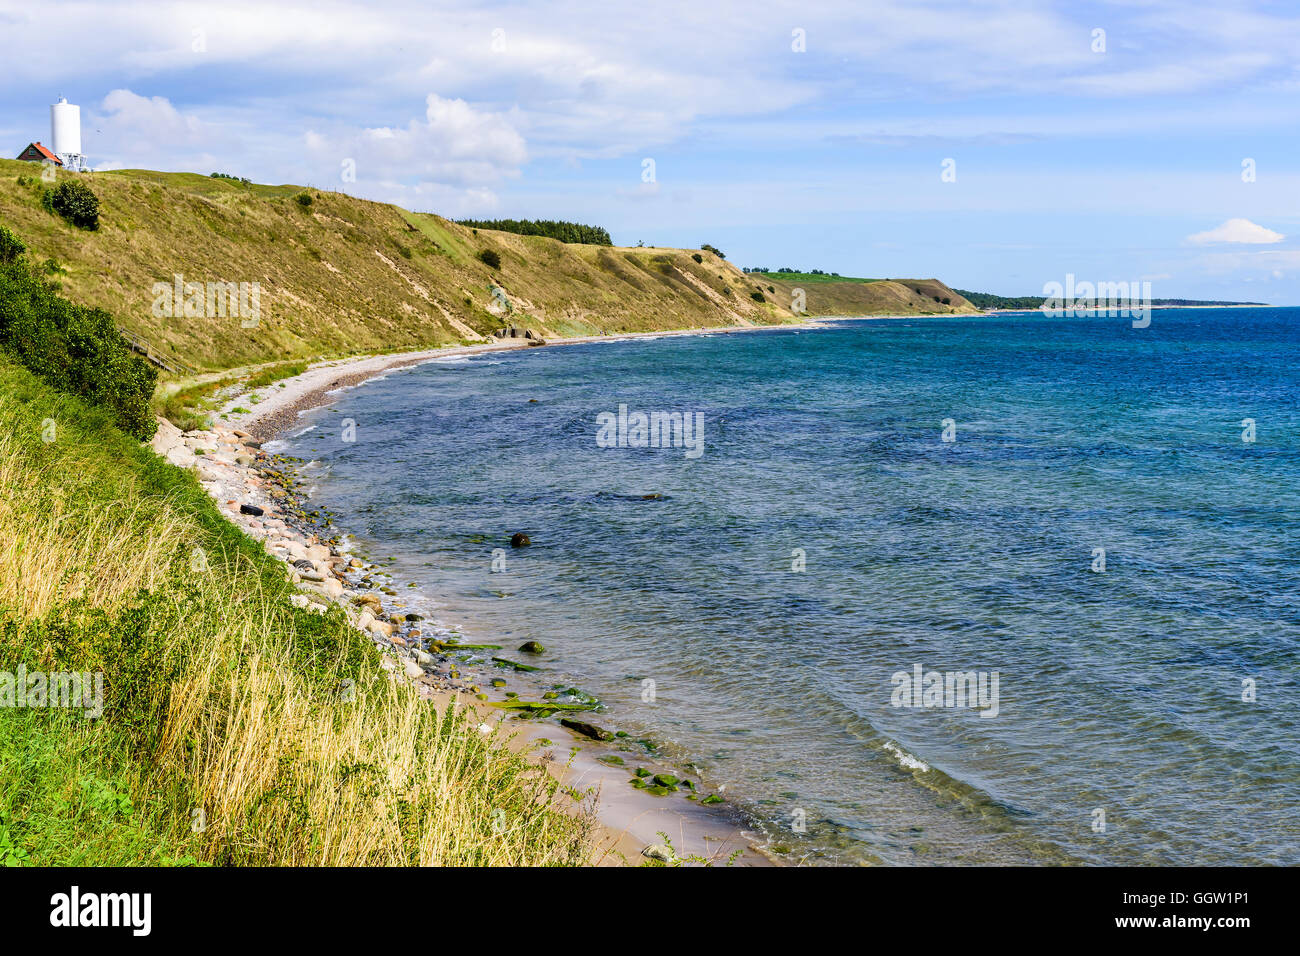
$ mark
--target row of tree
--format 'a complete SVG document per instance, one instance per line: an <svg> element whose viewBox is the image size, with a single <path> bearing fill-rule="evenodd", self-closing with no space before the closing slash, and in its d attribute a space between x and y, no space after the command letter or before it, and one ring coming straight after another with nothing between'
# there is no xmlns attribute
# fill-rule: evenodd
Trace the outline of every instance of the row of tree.
<svg viewBox="0 0 1300 956"><path fill-rule="evenodd" d="M609 246L613 245L610 235L603 227L594 226L564 221L499 219L501 220L458 220L459 224L470 228L495 230L530 236L544 236L568 243L591 244Z"/></svg>
<svg viewBox="0 0 1300 956"><path fill-rule="evenodd" d="M839 277L840 274L836 272L827 272L819 269L803 270L786 267L782 267L774 270L766 267L747 267L743 269L747 273L777 274L818 275L822 276Z"/></svg>

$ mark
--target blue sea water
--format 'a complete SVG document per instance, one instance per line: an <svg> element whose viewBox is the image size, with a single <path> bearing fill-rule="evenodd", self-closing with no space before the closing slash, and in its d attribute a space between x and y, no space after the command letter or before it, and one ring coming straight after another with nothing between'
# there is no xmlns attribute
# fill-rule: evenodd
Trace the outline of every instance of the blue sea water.
<svg viewBox="0 0 1300 956"><path fill-rule="evenodd" d="M583 687L606 703L600 722L654 735L668 762L689 760L773 841L810 860L907 864L1069 862L1102 864L1297 863L1300 845L1300 309L1155 310L1149 329L1110 317L1051 319L1038 314L843 321L825 327L551 347L426 364L339 394L285 450L309 459L314 501L333 510L364 551L394 558L394 573L436 599L436 615L476 639L545 644L540 681ZM698 458L679 448L599 447L597 416L628 409L702 414L705 444ZM894 674L922 671L998 673L997 716L969 707L896 707ZM514 530L531 534L531 548L508 549ZM340 419L356 421L356 442L341 441ZM493 550L503 548L507 567L493 572Z"/></svg>

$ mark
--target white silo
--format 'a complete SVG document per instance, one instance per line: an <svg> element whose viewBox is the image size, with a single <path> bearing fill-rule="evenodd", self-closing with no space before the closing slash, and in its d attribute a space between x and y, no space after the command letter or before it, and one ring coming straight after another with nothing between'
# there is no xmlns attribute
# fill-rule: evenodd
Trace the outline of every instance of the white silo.
<svg viewBox="0 0 1300 956"><path fill-rule="evenodd" d="M52 142L52 150L60 159L66 169L79 171L83 168L84 158L82 153L80 123L80 110L79 106L68 103L65 97L61 97L58 102L50 107Z"/></svg>

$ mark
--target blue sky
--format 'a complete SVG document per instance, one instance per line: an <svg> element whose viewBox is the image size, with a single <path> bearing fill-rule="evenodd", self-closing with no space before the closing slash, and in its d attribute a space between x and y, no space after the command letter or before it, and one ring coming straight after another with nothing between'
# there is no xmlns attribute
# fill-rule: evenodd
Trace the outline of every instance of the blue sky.
<svg viewBox="0 0 1300 956"><path fill-rule="evenodd" d="M1295 2L959 3L942 2L437 4L40 3L0 1L0 140L13 156L30 140L49 138L48 105L61 94L83 107L83 146L95 166L231 172L264 182L308 183L455 217L565 218L606 226L620 244L719 246L738 265L821 269L859 276L936 276L960 288L1031 295L1069 273L1090 281L1150 280L1154 295L1300 303L1300 10Z"/></svg>

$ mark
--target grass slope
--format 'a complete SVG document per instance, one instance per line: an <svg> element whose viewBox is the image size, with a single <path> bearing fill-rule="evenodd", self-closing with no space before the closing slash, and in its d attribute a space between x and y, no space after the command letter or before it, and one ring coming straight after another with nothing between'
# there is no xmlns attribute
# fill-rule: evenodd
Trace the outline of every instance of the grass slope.
<svg viewBox="0 0 1300 956"><path fill-rule="evenodd" d="M812 281L770 274L756 283L769 298L784 304L792 303L796 288L804 290L807 314L813 316L863 316L896 314L921 315L972 314L979 311L960 295L937 279L897 279L828 281L819 275Z"/></svg>
<svg viewBox="0 0 1300 956"><path fill-rule="evenodd" d="M586 860L589 819L554 809L557 787L544 770L523 760L446 708L442 712L382 672L374 646L348 625L339 609L321 615L293 606L283 567L221 516L191 474L170 465L116 429L106 416L0 356L0 609L0 677L27 671L89 671L103 674L104 715L94 720L71 708L0 706L0 863L109 865L246 864L254 865L571 864Z"/></svg>
<svg viewBox="0 0 1300 956"><path fill-rule="evenodd" d="M209 371L272 361L419 348L473 340L508 322L550 336L791 321L791 282L747 275L710 252L568 244L553 239L466 228L431 214L292 185L266 186L185 173L126 170L84 175L101 202L100 230L91 234L77 230L40 207L41 184L20 185L18 179L40 174L35 164L0 160L0 219L28 243L33 261L51 259L66 272L58 277L70 300L110 311L121 327L146 339L161 353ZM191 282L260 282L263 318L255 330L229 318L161 318L153 315L153 286L179 273ZM893 279L874 282L821 282L808 292L810 314L876 314L888 311L945 311ZM486 249L501 255L501 269L491 269L477 258ZM509 305L502 306L492 286L502 287ZM313 198L308 207L295 200L305 192ZM756 302L750 294L761 289L768 302Z"/></svg>
<svg viewBox="0 0 1300 956"><path fill-rule="evenodd" d="M111 311L123 327L149 340L160 352L209 370L265 361L424 347L472 340L508 322L554 336L631 330L776 321L789 317L788 311L750 301L741 271L706 253L697 264L688 252L565 244L553 239L465 228L442 218L347 196L290 186L253 186L192 174L127 170L86 176L102 203L99 232L81 233L40 208L40 184L20 186L17 179L38 172L31 164L3 160L0 164L0 218L26 241L36 262L50 257L68 271L60 280L69 299ZM152 315L153 285L178 273L188 281L260 282L263 318L255 330L227 318L159 318ZM484 249L499 253L503 265L494 271L477 258ZM502 286L509 301L507 316L490 287ZM295 198L306 191L314 200L305 208Z"/></svg>

